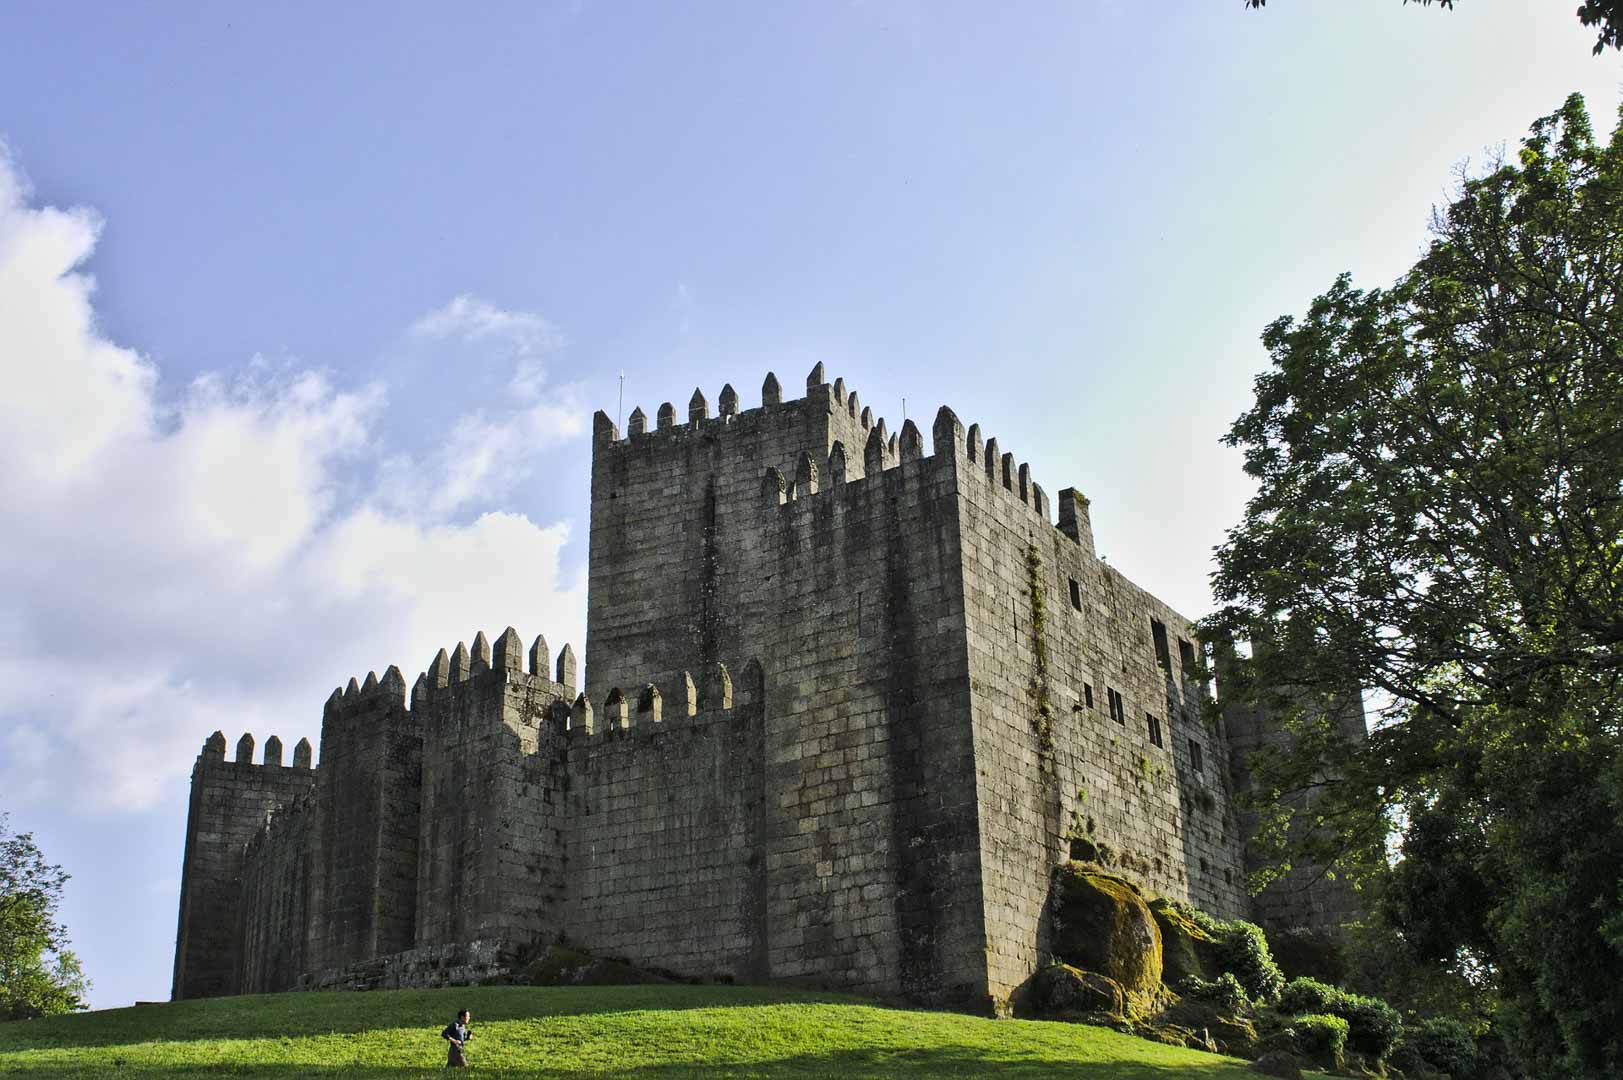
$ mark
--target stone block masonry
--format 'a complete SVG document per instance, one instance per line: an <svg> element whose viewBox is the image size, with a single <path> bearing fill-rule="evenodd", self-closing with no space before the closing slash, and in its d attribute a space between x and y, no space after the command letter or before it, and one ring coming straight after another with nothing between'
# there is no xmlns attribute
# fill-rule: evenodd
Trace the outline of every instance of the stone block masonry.
<svg viewBox="0 0 1623 1080"><path fill-rule="evenodd" d="M1054 506L1027 466L943 407L926 437L911 420L894 432L818 364L795 400L769 374L755 410L724 386L715 417L702 391L690 397L682 424L674 405L632 410L625 438L601 411L594 417L586 688L577 688L575 652L506 633L439 653L409 691L396 667L333 694L324 716L319 767L227 764L222 735L212 737L195 769L174 983L176 997L309 986L435 985L486 978L528 950L557 941L690 977L793 982L993 1011L1047 960L1049 873L1077 846L1104 853L1152 889L1227 916L1249 912L1228 734L1209 708L1204 652L1187 621L1096 556L1086 498L1067 487Z"/></svg>
<svg viewBox="0 0 1623 1080"><path fill-rule="evenodd" d="M275 811L291 805L313 791L315 779L309 743L303 740L296 746L293 766L282 765L280 740L268 739L263 760L254 763L254 737L244 734L238 742L234 760L227 760L225 735L217 731L206 740L193 768L182 878L172 992L174 998L212 996L239 992L243 982L243 941L239 907L247 847ZM254 928L269 934L274 917L268 906Z"/></svg>

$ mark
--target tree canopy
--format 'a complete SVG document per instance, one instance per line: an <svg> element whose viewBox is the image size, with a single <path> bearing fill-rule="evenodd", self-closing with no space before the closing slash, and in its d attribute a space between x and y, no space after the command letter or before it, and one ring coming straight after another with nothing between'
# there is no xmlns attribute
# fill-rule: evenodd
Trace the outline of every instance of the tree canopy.
<svg viewBox="0 0 1623 1080"><path fill-rule="evenodd" d="M57 911L68 876L59 866L48 863L29 833L11 834L7 815L0 814L0 1020L27 1019L82 1009L89 985L74 954L69 950L65 927L58 920Z"/></svg>
<svg viewBox="0 0 1623 1080"><path fill-rule="evenodd" d="M1623 49L1623 0L1584 0L1575 11L1583 26L1598 28L1598 39L1593 51L1598 56L1608 47ZM1266 0L1246 0L1245 5L1247 9L1259 9L1266 6ZM1445 9L1453 9L1453 0L1436 0L1439 7ZM1423 6L1430 6L1433 0L1417 0ZM1411 0L1403 0L1406 5Z"/></svg>
<svg viewBox="0 0 1623 1080"><path fill-rule="evenodd" d="M1296 733L1293 748L1256 760L1264 801L1311 789L1314 819L1295 853L1349 872L1379 872L1389 824L1404 827L1403 854L1385 887L1384 910L1416 956L1443 964L1468 956L1497 980L1507 1035L1536 1076L1603 1076L1623 1071L1623 1064L1623 801L1623 217L1623 123L1605 144L1596 141L1581 97L1534 124L1516 157L1461 180L1454 201L1434 213L1430 247L1391 289L1358 290L1345 274L1298 319L1280 318L1262 334L1273 366L1256 380L1256 404L1236 421L1225 441L1241 449L1259 490L1218 552L1209 635L1257 643L1224 693L1267 697ZM1346 742L1302 704L1351 682L1373 689L1379 720L1366 742Z"/></svg>

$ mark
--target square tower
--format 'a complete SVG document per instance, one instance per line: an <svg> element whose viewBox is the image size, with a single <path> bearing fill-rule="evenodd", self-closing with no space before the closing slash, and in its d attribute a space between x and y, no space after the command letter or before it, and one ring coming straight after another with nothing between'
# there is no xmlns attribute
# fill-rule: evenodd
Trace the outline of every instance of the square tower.
<svg viewBox="0 0 1623 1080"><path fill-rule="evenodd" d="M966 1006L1002 1001L1044 961L1049 873L1077 841L1111 850L1150 887L1225 915L1244 911L1240 847L1220 769L1228 749L1201 717L1203 665L1188 622L1095 558L1085 498L1062 491L1057 529L1030 470L943 408L933 424L930 452L911 420L894 435L818 364L801 399L786 402L769 374L759 408L741 412L731 386L721 392L717 417L697 390L682 424L667 403L651 431L640 408L632 413L625 439L602 412L594 420L586 697L594 703L721 662L736 671L753 658L764 672L765 730L764 929L768 976Z"/></svg>

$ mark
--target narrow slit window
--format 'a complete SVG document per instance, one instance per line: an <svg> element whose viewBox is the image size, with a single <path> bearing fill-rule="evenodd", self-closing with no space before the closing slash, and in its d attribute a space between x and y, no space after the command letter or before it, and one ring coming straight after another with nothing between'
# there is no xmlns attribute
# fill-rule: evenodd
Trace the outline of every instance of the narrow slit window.
<svg viewBox="0 0 1623 1080"><path fill-rule="evenodd" d="M1170 657L1167 631L1165 625L1159 621L1152 619L1151 624L1152 637L1157 664L1164 670L1170 673Z"/></svg>
<svg viewBox="0 0 1623 1080"><path fill-rule="evenodd" d="M1187 640L1180 638L1178 644L1181 666L1183 673L1186 677L1193 677L1197 670L1197 655L1193 644Z"/></svg>
<svg viewBox="0 0 1623 1080"><path fill-rule="evenodd" d="M1082 611L1081 591L1079 583L1076 579L1070 578L1069 583L1071 604L1075 610Z"/></svg>
<svg viewBox="0 0 1623 1080"><path fill-rule="evenodd" d="M1112 688L1107 688L1107 703L1111 718L1119 724L1125 725L1125 711L1122 696Z"/></svg>
<svg viewBox="0 0 1623 1080"><path fill-rule="evenodd" d="M1083 689L1084 705L1090 710L1094 708L1093 691L1091 684L1084 684Z"/></svg>
<svg viewBox="0 0 1623 1080"><path fill-rule="evenodd" d="M1146 713L1150 741L1153 745L1164 748L1161 723L1160 719L1154 715Z"/></svg>
<svg viewBox="0 0 1623 1080"><path fill-rule="evenodd" d="M1190 739L1188 743L1192 768L1195 773L1199 774L1203 773L1203 751L1201 745L1195 739Z"/></svg>

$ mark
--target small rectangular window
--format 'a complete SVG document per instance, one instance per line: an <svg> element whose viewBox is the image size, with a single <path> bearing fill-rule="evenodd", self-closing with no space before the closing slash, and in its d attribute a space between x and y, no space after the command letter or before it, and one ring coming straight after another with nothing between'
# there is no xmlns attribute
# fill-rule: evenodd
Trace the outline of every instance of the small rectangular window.
<svg viewBox="0 0 1623 1080"><path fill-rule="evenodd" d="M1170 657L1167 632L1165 625L1159 621L1152 619L1151 624L1152 636L1157 664L1170 673Z"/></svg>
<svg viewBox="0 0 1623 1080"><path fill-rule="evenodd" d="M1192 677L1197 671L1197 661L1196 652L1192 643L1187 640L1180 638L1178 642L1180 661L1183 673L1187 677Z"/></svg>
<svg viewBox="0 0 1623 1080"><path fill-rule="evenodd" d="M1079 582L1072 577L1069 581L1071 603L1074 609L1078 611L1082 610L1081 592Z"/></svg>
<svg viewBox="0 0 1623 1080"><path fill-rule="evenodd" d="M1084 704L1089 709L1094 709L1093 692L1092 684L1084 684L1083 688Z"/></svg>
<svg viewBox="0 0 1623 1080"><path fill-rule="evenodd" d="M1203 773L1203 754L1201 745L1192 738L1188 742L1191 761L1191 766L1194 772L1198 774Z"/></svg>
<svg viewBox="0 0 1623 1080"><path fill-rule="evenodd" d="M1125 725L1125 711L1122 696L1115 690L1107 687L1107 701L1110 717L1118 723Z"/></svg>
<svg viewBox="0 0 1623 1080"><path fill-rule="evenodd" d="M1151 743L1158 747L1164 747L1160 720L1152 714L1146 714L1148 725L1149 735Z"/></svg>

